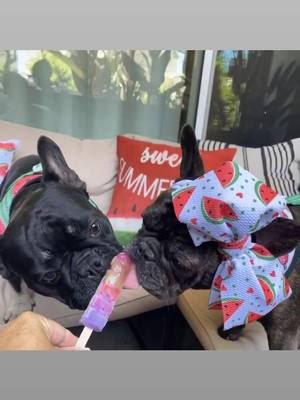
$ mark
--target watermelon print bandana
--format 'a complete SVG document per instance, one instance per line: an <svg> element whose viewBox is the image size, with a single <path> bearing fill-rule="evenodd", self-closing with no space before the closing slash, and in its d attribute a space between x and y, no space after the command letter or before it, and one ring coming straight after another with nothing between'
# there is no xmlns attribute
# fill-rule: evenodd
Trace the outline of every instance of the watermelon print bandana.
<svg viewBox="0 0 300 400"><path fill-rule="evenodd" d="M9 187L7 190L0 203L0 235L3 235L9 222L11 204L12 204L13 200L17 194L24 186L30 182L39 178L42 176L42 169L41 164L38 164L32 168L32 170L16 179Z"/></svg>
<svg viewBox="0 0 300 400"><path fill-rule="evenodd" d="M226 162L219 169L209 172L194 180L184 180L173 184L172 189L173 204L176 215L180 222L186 224L195 246L199 246L206 241L219 241L219 250L223 259L217 270L213 280L209 298L209 308L222 310L225 330L254 321L267 314L279 304L291 295L291 289L285 275L293 257L294 251L276 259L264 246L251 242L251 233L255 232L266 226L278 217L292 219L292 215L287 207L286 199L234 162Z"/></svg>

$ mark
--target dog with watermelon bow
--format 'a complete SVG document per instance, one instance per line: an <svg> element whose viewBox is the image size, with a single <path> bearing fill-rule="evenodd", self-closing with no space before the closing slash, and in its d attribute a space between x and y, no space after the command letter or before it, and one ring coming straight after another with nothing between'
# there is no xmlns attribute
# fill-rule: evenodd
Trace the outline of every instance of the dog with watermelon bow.
<svg viewBox="0 0 300 400"><path fill-rule="evenodd" d="M287 204L289 200L278 194L251 174L232 162L226 163L215 171L204 172L203 163L200 156L194 131L190 126L185 126L181 133L182 162L180 168L180 176L171 189L163 192L152 205L144 211L142 227L127 250L136 264L137 277L141 285L154 296L164 299L173 298L190 288L199 289L210 289L209 308L222 310L224 323L218 333L227 340L236 340L241 336L245 324L258 320L263 324L267 332L270 349L298 349L300 345L300 261L299 252L300 232L300 206Z"/></svg>

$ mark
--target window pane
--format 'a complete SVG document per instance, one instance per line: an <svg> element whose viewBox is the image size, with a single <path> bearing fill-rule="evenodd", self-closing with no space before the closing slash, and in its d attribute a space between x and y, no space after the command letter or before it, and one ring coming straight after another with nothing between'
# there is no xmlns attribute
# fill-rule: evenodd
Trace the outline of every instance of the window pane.
<svg viewBox="0 0 300 400"><path fill-rule="evenodd" d="M134 50L126 51L106 50L74 51L62 50L58 51L44 50L29 51L17 50L0 51L0 118L27 125L59 132L82 138L96 138L111 137L121 133L133 133L153 137L176 140L180 125L185 122L181 115L184 110L187 115L187 110L191 79L187 75L187 67L190 56L187 51L173 50Z"/></svg>
<svg viewBox="0 0 300 400"><path fill-rule="evenodd" d="M207 138L247 146L255 147L273 144L300 136L300 51L228 51L218 51L217 56L211 104L208 125Z"/></svg>

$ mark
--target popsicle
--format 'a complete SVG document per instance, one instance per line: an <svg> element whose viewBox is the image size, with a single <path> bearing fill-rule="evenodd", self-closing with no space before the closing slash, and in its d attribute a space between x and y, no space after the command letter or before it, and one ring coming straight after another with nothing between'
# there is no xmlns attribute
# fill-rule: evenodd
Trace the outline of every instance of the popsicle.
<svg viewBox="0 0 300 400"><path fill-rule="evenodd" d="M138 284L135 273L135 267L130 258L125 252L121 252L112 260L110 269L106 273L102 279L86 310L83 314L80 321L85 326L77 342L77 347L84 348L93 331L101 332L105 326L114 307L124 285L128 288L134 288L138 287Z"/></svg>

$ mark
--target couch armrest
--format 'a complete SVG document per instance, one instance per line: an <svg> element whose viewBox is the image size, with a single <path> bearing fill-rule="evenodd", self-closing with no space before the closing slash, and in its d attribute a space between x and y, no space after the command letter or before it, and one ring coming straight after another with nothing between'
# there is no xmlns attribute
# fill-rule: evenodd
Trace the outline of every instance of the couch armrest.
<svg viewBox="0 0 300 400"><path fill-rule="evenodd" d="M205 350L269 350L267 336L263 326L258 322L251 323L246 326L240 339L234 342L221 338L218 334L218 329L222 323L222 316L220 311L208 310L208 300L209 290L195 290L189 289L178 298L178 307L189 324Z"/></svg>

